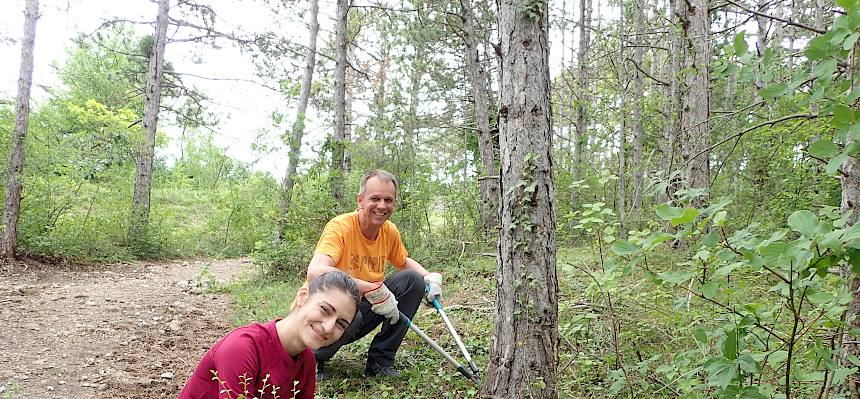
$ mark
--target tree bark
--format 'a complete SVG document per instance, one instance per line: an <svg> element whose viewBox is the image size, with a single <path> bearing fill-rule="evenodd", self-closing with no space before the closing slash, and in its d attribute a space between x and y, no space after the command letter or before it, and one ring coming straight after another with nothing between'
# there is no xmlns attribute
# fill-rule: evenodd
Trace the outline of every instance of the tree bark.
<svg viewBox="0 0 860 399"><path fill-rule="evenodd" d="M503 70L499 101L502 199L494 334L489 365L481 391L481 397L510 399L527 398L557 398L558 328L558 283L556 273L556 214L553 175L551 111L550 107L547 30L548 20L547 2L523 0L505 0L500 2L498 16Z"/></svg>
<svg viewBox="0 0 860 399"><path fill-rule="evenodd" d="M3 216L4 227L2 241L0 245L0 257L7 259L14 259L17 245L17 235L23 184L23 172L25 157L24 144L29 125L29 117L30 109L29 105L34 65L34 52L36 25L38 17L38 0L27 0L25 8L25 14L24 35L22 45L15 114L9 163L8 168L6 194Z"/></svg>
<svg viewBox="0 0 860 399"><path fill-rule="evenodd" d="M691 0L689 1L675 1L675 14L683 28L681 42L680 55L682 63L678 71L686 71L678 79L680 94L680 134L681 153L684 164L684 184L687 189L707 189L709 185L709 126L708 120L709 108L708 93L709 75L708 69L709 55L709 33L708 0ZM691 203L695 207L700 207L706 200L700 195Z"/></svg>
<svg viewBox="0 0 860 399"><path fill-rule="evenodd" d="M345 174L344 165L346 144L345 139L345 100L347 44L347 23L349 8L349 0L337 0L336 35L336 41L335 45L336 59L334 97L334 127L335 133L332 145L331 183L332 195L337 205L344 203L344 184Z"/></svg>
<svg viewBox="0 0 860 399"><path fill-rule="evenodd" d="M581 180L583 176L583 166L582 159L587 133L587 106L590 100L588 73L589 57L590 29L592 5L591 0L580 0L579 44L577 57L576 100L575 134L574 141L573 166L572 175L574 181ZM578 189L573 189L571 195L571 205L575 210L579 204L579 196Z"/></svg>
<svg viewBox="0 0 860 399"><path fill-rule="evenodd" d="M480 61L477 45L478 41L476 33L473 9L470 0L460 0L461 18L463 22L464 38L466 49L466 58L472 89L478 138L478 144L482 168L482 175L479 180L482 201L481 212L481 224L485 232L489 234L498 226L498 213L500 197L498 174L492 136L488 114L488 106L486 73Z"/></svg>
<svg viewBox="0 0 860 399"><path fill-rule="evenodd" d="M318 19L319 7L318 0L310 0L309 31L309 39L307 53L305 59L305 67L301 84L297 113L289 141L289 150L287 171L282 183L280 210L281 214L278 225L278 239L283 240L286 229L286 217L289 211L293 186L298 164L300 160L300 151L305 125L305 119L313 78L316 56L317 39L319 28Z"/></svg>
<svg viewBox="0 0 860 399"><path fill-rule="evenodd" d="M168 25L169 0L159 0L158 10L154 40L150 56L145 93L146 100L144 106L143 127L145 131L145 137L138 154L136 162L136 174L134 186L134 195L131 208L131 218L129 226L129 243L134 253L142 254L148 241L148 232L155 140L163 79L164 57L166 42L166 33Z"/></svg>

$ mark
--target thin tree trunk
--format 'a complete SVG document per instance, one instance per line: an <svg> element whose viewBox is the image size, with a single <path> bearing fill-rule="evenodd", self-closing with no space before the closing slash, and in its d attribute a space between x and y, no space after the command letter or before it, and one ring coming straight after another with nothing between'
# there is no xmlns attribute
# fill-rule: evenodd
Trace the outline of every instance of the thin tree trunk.
<svg viewBox="0 0 860 399"><path fill-rule="evenodd" d="M134 193L131 209L131 218L129 226L129 243L133 251L139 254L146 250L148 240L148 231L154 151L164 65L164 57L166 42L166 35L168 24L169 0L159 0L159 4L156 24L155 35L149 60L149 64L145 94L146 99L144 107L143 127L145 131L145 138L142 144L137 157Z"/></svg>
<svg viewBox="0 0 860 399"><path fill-rule="evenodd" d="M7 259L14 259L17 245L17 235L23 184L23 172L25 157L24 143L29 125L29 117L30 109L29 104L34 64L34 51L36 27L38 16L38 0L27 0L25 10L24 38L22 44L15 117L12 138L12 145L7 175L6 195L3 216L3 222L5 227L0 245L0 257Z"/></svg>
<svg viewBox="0 0 860 399"><path fill-rule="evenodd" d="M709 185L709 154L707 150L709 139L709 130L708 117L709 111L708 90L709 35L708 0L703 0L675 1L675 13L683 29L680 52L683 61L679 71L686 71L678 78L680 87L680 139L682 159L684 163L684 183L686 188L695 189L707 189ZM699 195L692 203L695 207L701 206L707 200Z"/></svg>
<svg viewBox="0 0 860 399"><path fill-rule="evenodd" d="M494 335L489 364L480 395L487 398L557 398L558 328L558 283L556 273L556 215L553 177L552 138L548 59L548 7L535 6L544 3L525 0L505 0L500 2L498 15L503 71L499 101L502 199Z"/></svg>
<svg viewBox="0 0 860 399"><path fill-rule="evenodd" d="M498 225L498 211L500 196L498 174L488 114L487 84L485 71L480 61L477 46L478 40L476 33L473 9L470 0L460 0L461 12L466 50L466 58L472 89L475 111L476 125L478 132L478 144L482 168L481 175L479 179L480 189L482 199L481 216L482 225L486 233L491 233Z"/></svg>
<svg viewBox="0 0 860 399"><path fill-rule="evenodd" d="M304 72L300 90L300 96L298 104L296 119L292 127L292 133L289 140L289 149L287 172L282 182L281 203L280 209L281 215L278 225L278 239L283 240L286 227L286 217L289 211L297 166L300 160L300 151L305 125L305 119L312 83L316 57L317 36L319 31L318 16L319 9L318 0L310 0L309 33L308 51L306 55Z"/></svg>
<svg viewBox="0 0 860 399"><path fill-rule="evenodd" d="M642 206L642 189L644 170L642 163L642 154L644 142L644 135L642 119L642 105L644 100L643 75L639 68L645 68L643 64L644 56L645 35L644 22L646 17L644 12L645 0L635 0L633 4L634 10L634 29L636 46L633 51L633 61L636 65L632 70L632 109L633 153L631 168L633 172L633 186L631 214L638 215Z"/></svg>
<svg viewBox="0 0 860 399"><path fill-rule="evenodd" d="M591 0L580 0L579 45L577 59L577 75L576 82L577 86L576 101L575 136L574 141L573 168L572 175L574 181L583 179L583 148L587 139L587 107L590 100L588 72L591 14L592 8ZM572 192L572 199L571 204L575 209L579 204L579 193L575 188Z"/></svg>
<svg viewBox="0 0 860 399"><path fill-rule="evenodd" d="M349 9L349 0L337 0L336 37L335 49L336 53L336 66L334 76L335 80L334 95L334 122L335 134L332 146L331 185L333 198L338 206L344 202L344 183L345 175L344 164L346 143L345 138L345 99L347 48L347 21Z"/></svg>
<svg viewBox="0 0 860 399"><path fill-rule="evenodd" d="M625 24L626 20L625 18L624 1L618 1L620 13L619 20L619 53L617 74L619 89L619 125L618 178L618 199L619 203L617 209L619 220L619 237L623 239L627 239L627 225L626 214L627 198L626 194L627 186L627 155L626 151L627 141L626 124L627 101L626 84L628 79L626 65L626 44L627 36Z"/></svg>

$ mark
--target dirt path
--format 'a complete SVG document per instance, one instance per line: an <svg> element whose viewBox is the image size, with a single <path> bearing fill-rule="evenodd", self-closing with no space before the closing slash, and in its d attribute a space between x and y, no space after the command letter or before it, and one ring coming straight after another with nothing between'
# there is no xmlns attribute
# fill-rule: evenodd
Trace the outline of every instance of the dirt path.
<svg viewBox="0 0 860 399"><path fill-rule="evenodd" d="M19 265L13 271L0 269L0 398L174 398L206 349L230 329L229 297L222 295L201 293L198 282L208 282L210 278L224 281L247 270L251 263L247 258L221 261L209 260L141 263L88 267L68 267L30 263L26 269Z"/></svg>

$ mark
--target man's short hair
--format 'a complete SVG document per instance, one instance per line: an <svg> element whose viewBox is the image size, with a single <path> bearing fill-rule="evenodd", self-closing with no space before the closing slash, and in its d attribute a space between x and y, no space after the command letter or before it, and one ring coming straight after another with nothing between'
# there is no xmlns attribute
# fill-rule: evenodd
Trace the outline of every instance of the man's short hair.
<svg viewBox="0 0 860 399"><path fill-rule="evenodd" d="M359 192L358 194L363 198L365 193L367 180L375 176L379 181L384 183L389 182L393 183L395 187L395 200L397 197L397 191L399 186L395 176L391 173L387 171L380 169L374 169L367 172L362 178L360 182Z"/></svg>

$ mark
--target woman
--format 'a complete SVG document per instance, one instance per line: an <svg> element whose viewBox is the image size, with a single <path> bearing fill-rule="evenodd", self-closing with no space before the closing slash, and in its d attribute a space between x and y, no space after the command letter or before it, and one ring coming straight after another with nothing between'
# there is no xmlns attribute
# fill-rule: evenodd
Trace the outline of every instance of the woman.
<svg viewBox="0 0 860 399"><path fill-rule="evenodd" d="M224 337L206 353L180 394L179 399L198 399L277 398L313 399L315 387L315 362L312 350L334 343L349 326L355 316L359 300L359 291L354 281L341 271L330 271L312 280L306 292L299 291L296 303L297 307L284 318L237 328Z"/></svg>

